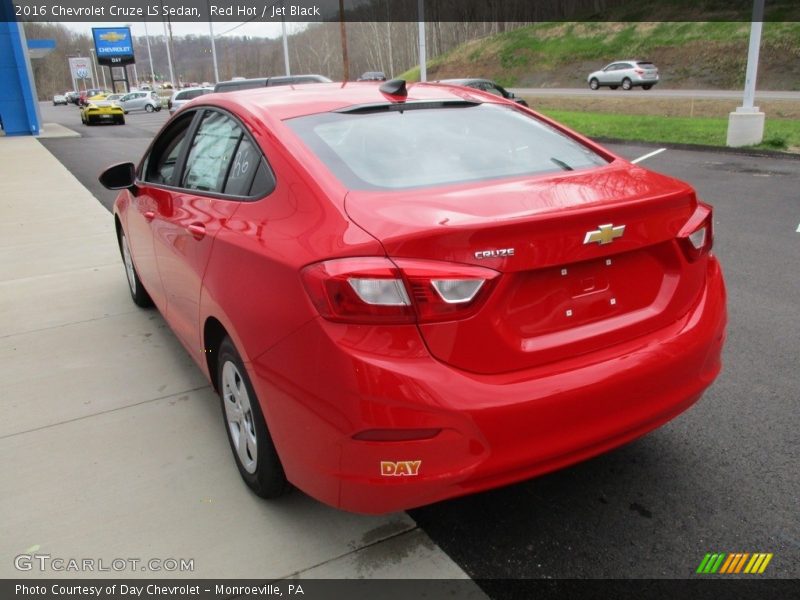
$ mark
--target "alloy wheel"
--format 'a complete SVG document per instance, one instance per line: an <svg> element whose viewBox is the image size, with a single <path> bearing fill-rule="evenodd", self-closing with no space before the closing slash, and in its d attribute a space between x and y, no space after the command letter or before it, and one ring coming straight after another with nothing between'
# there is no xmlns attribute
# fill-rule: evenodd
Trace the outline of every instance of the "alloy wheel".
<svg viewBox="0 0 800 600"><path fill-rule="evenodd" d="M137 290L136 277L129 247L126 236L123 233L121 236L123 261L124 263L126 274L131 291L131 292L135 297Z"/></svg>
<svg viewBox="0 0 800 600"><path fill-rule="evenodd" d="M225 361L222 370L222 392L226 418L230 432L231 440L241 465L246 472L251 474L256 471L257 463L257 441L253 411L246 385L236 365L231 361Z"/></svg>

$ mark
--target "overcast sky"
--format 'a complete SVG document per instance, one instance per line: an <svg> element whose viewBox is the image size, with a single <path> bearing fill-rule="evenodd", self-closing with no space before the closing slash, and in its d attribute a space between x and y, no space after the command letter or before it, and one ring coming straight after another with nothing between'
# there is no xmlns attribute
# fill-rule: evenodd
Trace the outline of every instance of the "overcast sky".
<svg viewBox="0 0 800 600"><path fill-rule="evenodd" d="M281 36L281 23L251 22L253 23L219 22L213 24L215 38L222 35L235 36L248 36L277 38ZM71 30L91 36L91 27L118 27L130 25L133 36L145 36L144 22L105 22L101 23L83 22L63 22L62 24ZM209 24L205 22L172 22L172 28L173 36L178 36L191 34L198 35L209 35ZM150 36L164 35L164 24L157 22L148 22L147 30ZM291 34L306 27L307 23L286 22L287 33Z"/></svg>

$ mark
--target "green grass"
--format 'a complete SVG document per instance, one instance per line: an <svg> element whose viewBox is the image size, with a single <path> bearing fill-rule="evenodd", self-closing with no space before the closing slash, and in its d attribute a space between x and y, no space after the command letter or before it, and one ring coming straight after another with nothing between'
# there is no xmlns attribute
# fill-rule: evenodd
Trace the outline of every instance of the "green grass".
<svg viewBox="0 0 800 600"><path fill-rule="evenodd" d="M429 61L428 69L435 72L439 66L453 76L449 71L463 70L464 63L481 62L485 75L507 85L515 85L529 73L561 72L590 61L600 67L613 59L662 56L665 50L673 49L674 64L667 69L673 81L708 76L720 72L727 86L741 83L739 75L730 75L743 70L750 30L749 22L668 22L651 23L641 22L593 22L539 23L467 43ZM765 22L762 36L762 55L784 56L788 62L800 58L800 22ZM699 48L711 49L708 57L694 55Z"/></svg>
<svg viewBox="0 0 800 600"><path fill-rule="evenodd" d="M542 111L552 118L589 137L601 137L635 141L657 142L725 146L728 122L725 118L687 118L607 114L549 110ZM767 118L765 128L764 142L755 147L760 149L783 150L792 149L797 152L800 147L800 120L780 120Z"/></svg>
<svg viewBox="0 0 800 600"><path fill-rule="evenodd" d="M501 66L506 69L532 64L549 66L581 60L598 60L606 63L610 57L625 56L645 57L659 47L679 47L694 42L745 42L749 36L749 23L727 22L691 22L685 23L664 22L656 24L644 23L544 23L511 31L495 38L492 43L499 43L499 57ZM771 47L796 48L800 29L800 23L768 23L764 25L763 43Z"/></svg>

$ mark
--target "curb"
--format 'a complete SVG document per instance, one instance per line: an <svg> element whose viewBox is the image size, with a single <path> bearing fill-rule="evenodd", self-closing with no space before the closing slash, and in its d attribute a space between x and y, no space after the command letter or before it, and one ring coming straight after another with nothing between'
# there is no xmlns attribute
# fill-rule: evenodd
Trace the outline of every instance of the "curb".
<svg viewBox="0 0 800 600"><path fill-rule="evenodd" d="M711 146L707 145L675 143L642 141L603 137L591 137L592 140L602 143L629 144L655 148L663 148L694 151L719 153L764 158L777 158L793 160L800 160L800 153L792 153L775 150L758 149L748 148L734 148L722 146Z"/></svg>

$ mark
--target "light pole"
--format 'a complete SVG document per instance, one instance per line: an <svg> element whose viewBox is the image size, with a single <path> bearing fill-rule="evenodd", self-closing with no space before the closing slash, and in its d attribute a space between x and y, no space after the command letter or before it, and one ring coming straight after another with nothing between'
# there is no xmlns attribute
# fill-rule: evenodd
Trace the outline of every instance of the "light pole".
<svg viewBox="0 0 800 600"><path fill-rule="evenodd" d="M102 76L103 84L103 88L107 89L106 77L105 76L105 71L100 69L96 60L96 56L95 49L91 48L90 47L89 51L92 57L92 61L94 66L95 76L94 80L99 86L99 77L97 77L98 71Z"/></svg>
<svg viewBox="0 0 800 600"><path fill-rule="evenodd" d="M754 103L755 99L756 81L761 37L764 14L764 0L754 0L745 81L745 85L742 106L736 108L735 112L729 113L729 120L726 145L736 147L741 146L759 144L763 139L765 116Z"/></svg>
<svg viewBox="0 0 800 600"><path fill-rule="evenodd" d="M166 22L162 22L164 30L164 35L167 54L168 64L170 76L170 82L173 86L177 85L174 79L174 73L171 55L170 48L169 39L167 33L167 27Z"/></svg>
<svg viewBox="0 0 800 600"><path fill-rule="evenodd" d="M152 84L154 81L154 71L153 62L150 43L149 36L147 28L147 22L145 18L144 25L148 55L150 67L150 80Z"/></svg>

